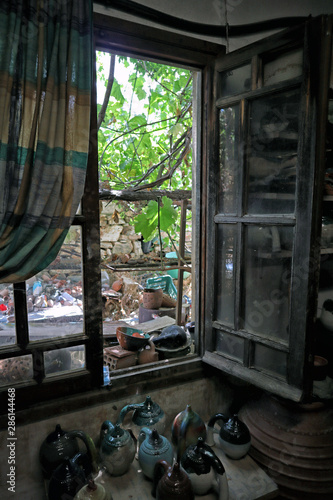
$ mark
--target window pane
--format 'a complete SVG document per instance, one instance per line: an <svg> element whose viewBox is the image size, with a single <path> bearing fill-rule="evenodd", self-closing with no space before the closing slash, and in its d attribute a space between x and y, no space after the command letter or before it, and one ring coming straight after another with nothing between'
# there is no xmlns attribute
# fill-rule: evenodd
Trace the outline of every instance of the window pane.
<svg viewBox="0 0 333 500"><path fill-rule="evenodd" d="M16 341L15 320L14 313L13 286L6 284L0 284L0 346L14 344Z"/></svg>
<svg viewBox="0 0 333 500"><path fill-rule="evenodd" d="M286 376L287 354L258 344L254 346L254 361L253 366L256 368L261 369L274 374L279 375L285 378Z"/></svg>
<svg viewBox="0 0 333 500"><path fill-rule="evenodd" d="M27 301L30 340L37 340L69 335L83 332L83 306L82 283L81 236L81 226L72 226L56 259L43 271L27 282Z"/></svg>
<svg viewBox="0 0 333 500"><path fill-rule="evenodd" d="M246 241L245 274L245 329L250 332L263 335L264 337L284 340L288 340L289 304L289 292L290 280L291 258L280 252L280 244L278 228L274 226L254 226L247 226L245 234Z"/></svg>
<svg viewBox="0 0 333 500"><path fill-rule="evenodd" d="M238 184L237 180L239 172L239 105L220 110L219 124L220 128L220 178L219 201L219 211L226 213L236 213L237 188Z"/></svg>
<svg viewBox="0 0 333 500"><path fill-rule="evenodd" d="M273 60L269 61L264 64L264 85L268 85L277 83L293 78L301 76L302 74L303 53L302 48L294 51L289 52L278 57Z"/></svg>
<svg viewBox="0 0 333 500"><path fill-rule="evenodd" d="M219 331L217 332L216 347L217 352L220 352L230 357L239 361L243 362L244 350L244 340L234 335Z"/></svg>
<svg viewBox="0 0 333 500"><path fill-rule="evenodd" d="M249 186L248 213L256 214L293 213L295 208L295 199L298 135L298 117L300 106L300 94L298 90L284 92L273 96L257 99L250 105L250 113L251 119L249 137L249 145L247 151L247 163Z"/></svg>
<svg viewBox="0 0 333 500"><path fill-rule="evenodd" d="M234 95L242 92L251 90L251 66L252 65L249 64L224 72L222 76L221 87L221 94L224 98L224 96Z"/></svg>
<svg viewBox="0 0 333 500"><path fill-rule="evenodd" d="M68 348L52 350L44 353L44 358L45 372L46 376L50 376L54 374L65 371L72 371L79 370L85 367L85 346L83 345Z"/></svg>
<svg viewBox="0 0 333 500"><path fill-rule="evenodd" d="M26 355L24 356L15 357L2 360L0 362L0 385L2 386L7 385L13 383L23 382L31 380L33 376L33 372L32 355Z"/></svg>
<svg viewBox="0 0 333 500"><path fill-rule="evenodd" d="M236 230L237 226L234 224L218 224L217 245L219 255L217 260L218 264L217 284L216 307L217 320L229 326L234 327L234 305L236 265L235 259L236 243Z"/></svg>

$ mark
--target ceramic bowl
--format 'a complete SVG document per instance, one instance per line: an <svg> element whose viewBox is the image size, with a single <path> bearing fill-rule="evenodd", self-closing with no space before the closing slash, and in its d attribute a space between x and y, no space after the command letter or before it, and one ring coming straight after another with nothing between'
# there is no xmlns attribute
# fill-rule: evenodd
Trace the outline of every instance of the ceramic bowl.
<svg viewBox="0 0 333 500"><path fill-rule="evenodd" d="M123 349L131 351L136 351L140 349L145 347L149 343L150 335L144 332L137 328L123 327L118 327L116 330L116 334L118 342ZM141 337L133 335L137 333L141 334Z"/></svg>

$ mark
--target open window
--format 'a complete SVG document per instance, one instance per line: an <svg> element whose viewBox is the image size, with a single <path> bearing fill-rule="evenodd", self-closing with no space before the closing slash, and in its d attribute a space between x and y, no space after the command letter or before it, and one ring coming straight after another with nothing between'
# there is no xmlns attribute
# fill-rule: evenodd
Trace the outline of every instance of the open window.
<svg viewBox="0 0 333 500"><path fill-rule="evenodd" d="M285 31L216 60L214 75L214 90L210 110L212 128L209 132L205 192L208 201L206 211L206 275L202 313L204 318L205 341L203 357L204 361L273 393L290 399L301 400L312 395L312 378L318 281L323 173L326 167L324 150L331 43L330 19L322 17L309 22L299 28Z"/></svg>
<svg viewBox="0 0 333 500"><path fill-rule="evenodd" d="M1 330L0 362L9 369L1 374L9 377L3 379L0 388L3 412L6 412L7 388L15 386L16 390L16 411L31 408L35 405L66 397L101 388L103 384L103 343L100 250L99 215L99 200L96 96L93 94L91 126L90 150L85 190L80 209L73 222L73 226L56 261L45 272L45 277L50 276L51 288L60 280L64 282L55 294L55 300L59 300L59 305L66 307L66 300L74 300L77 311L76 317L68 318L57 328L56 321L50 322L49 328L40 328L36 321L30 321L28 312L30 307L29 298L30 291L34 292L34 283L19 283L8 290L15 300L11 310L10 335ZM195 84L198 101L195 118L199 132L201 123L201 84L202 74L209 61L221 51L224 47L156 29L148 29L144 26L95 14L94 19L96 49L160 61L167 64L187 67L196 72ZM195 182L195 189L191 207L196 216L195 232L199 231L200 209L196 210L200 199L200 177ZM176 363L175 370L172 364L162 363L160 368L169 374L187 369L186 364ZM193 154L196 162L200 163L200 132L193 139ZM130 371L114 382L115 390L133 377ZM135 377L136 382L145 380L151 374L149 368L140 370L140 374ZM105 391L94 391L94 397L100 400L109 396ZM67 282L67 270L76 278L75 288ZM40 317L46 310L46 304L40 303ZM39 293L40 284L36 278L35 293ZM194 260L197 266L199 255L197 247ZM72 402L68 399L69 408Z"/></svg>

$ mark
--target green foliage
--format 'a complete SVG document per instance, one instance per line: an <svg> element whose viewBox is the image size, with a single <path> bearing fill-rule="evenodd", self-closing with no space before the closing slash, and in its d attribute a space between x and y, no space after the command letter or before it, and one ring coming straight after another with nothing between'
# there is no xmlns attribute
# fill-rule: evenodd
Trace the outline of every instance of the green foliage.
<svg viewBox="0 0 333 500"><path fill-rule="evenodd" d="M112 90L103 122L98 132L99 150L99 176L101 182L107 182L110 188L121 190L136 187L163 189L191 189L192 183L191 167L192 163L191 139L192 117L192 75L190 71L183 68L172 67L152 62L117 56ZM151 214L157 214L157 202L149 202L147 212L143 212L135 225L135 230L142 233L146 240L156 229L156 220ZM107 86L108 72L104 70L109 54L97 53L97 75L100 86ZM171 202L169 198L161 207L161 229L164 222L167 229L173 228L175 219L171 215ZM166 215L170 204L169 216ZM99 103L98 113L101 107Z"/></svg>
<svg viewBox="0 0 333 500"><path fill-rule="evenodd" d="M162 231L166 231L176 223L177 216L177 212L173 206L170 198L163 196L160 204L156 201L152 200L148 203L147 207L139 214L135 217L134 222L135 231L142 234L144 241L148 241L154 238L158 233L158 228Z"/></svg>

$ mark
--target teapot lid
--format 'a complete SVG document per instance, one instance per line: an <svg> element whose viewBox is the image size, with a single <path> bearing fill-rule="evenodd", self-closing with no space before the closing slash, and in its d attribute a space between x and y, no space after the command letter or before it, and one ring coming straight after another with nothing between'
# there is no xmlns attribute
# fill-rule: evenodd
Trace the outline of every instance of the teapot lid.
<svg viewBox="0 0 333 500"><path fill-rule="evenodd" d="M112 430L104 435L103 442L114 447L119 447L124 445L124 442L128 440L128 431L126 431L121 427L119 423L118 423L113 426Z"/></svg>
<svg viewBox="0 0 333 500"><path fill-rule="evenodd" d="M134 423L138 425L142 425L146 422L153 423L157 422L159 419L163 417L164 413L160 406L157 403L153 402L150 396L147 396L144 402L136 408L133 414L133 418L132 419Z"/></svg>
<svg viewBox="0 0 333 500"><path fill-rule="evenodd" d="M95 483L94 479L89 479L88 484L86 485L80 490L79 491L74 498L74 500L88 500L92 499L97 500L104 500L106 499L106 495L104 487L100 484Z"/></svg>
<svg viewBox="0 0 333 500"><path fill-rule="evenodd" d="M203 437L199 437L195 445L190 445L186 450L181 459L181 466L185 469L187 473L194 473L198 475L205 474L209 473L212 466L217 473L222 474L224 473L224 468L221 462L214 452L211 447L204 443Z"/></svg>
<svg viewBox="0 0 333 500"><path fill-rule="evenodd" d="M59 439L68 433L62 429L60 425L61 424L56 424L55 430L49 434L46 438L46 442L49 443L50 443Z"/></svg>
<svg viewBox="0 0 333 500"><path fill-rule="evenodd" d="M238 415L234 414L221 428L219 434L221 438L230 443L237 444L243 444L247 443L250 439L250 433L248 428L245 423L239 420Z"/></svg>

